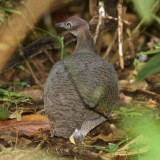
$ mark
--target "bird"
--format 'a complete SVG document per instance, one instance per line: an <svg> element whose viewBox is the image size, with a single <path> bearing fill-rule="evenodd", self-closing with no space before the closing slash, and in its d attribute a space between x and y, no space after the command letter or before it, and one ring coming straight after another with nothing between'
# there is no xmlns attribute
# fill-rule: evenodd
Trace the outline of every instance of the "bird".
<svg viewBox="0 0 160 160"><path fill-rule="evenodd" d="M64 21L56 24L56 26L64 29L70 32L77 40L76 47L71 55L55 63L52 68L45 83L44 88L44 108L45 112L48 116L50 123L51 128L50 130L51 136L61 137L66 139L70 139L71 142L78 145L83 143L84 139L88 133L92 130L97 126L106 121L108 117L117 105L119 92L118 79L116 72L112 64L108 61L96 54L96 49L93 38L90 32L89 28L89 24L83 19L77 16L73 16L68 18Z"/></svg>

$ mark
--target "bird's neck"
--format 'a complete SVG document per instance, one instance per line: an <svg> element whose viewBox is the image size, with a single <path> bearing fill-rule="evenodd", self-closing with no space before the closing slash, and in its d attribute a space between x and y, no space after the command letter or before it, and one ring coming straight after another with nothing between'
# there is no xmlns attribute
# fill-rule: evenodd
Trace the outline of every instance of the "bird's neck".
<svg viewBox="0 0 160 160"><path fill-rule="evenodd" d="M88 31L82 31L82 33L81 31L77 37L77 42L76 47L74 51L74 53L83 52L96 53L96 51L93 38L90 32Z"/></svg>

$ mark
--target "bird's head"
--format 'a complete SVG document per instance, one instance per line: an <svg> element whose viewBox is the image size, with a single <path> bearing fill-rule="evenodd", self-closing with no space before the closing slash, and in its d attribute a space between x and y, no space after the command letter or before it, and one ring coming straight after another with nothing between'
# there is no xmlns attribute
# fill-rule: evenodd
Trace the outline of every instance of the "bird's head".
<svg viewBox="0 0 160 160"><path fill-rule="evenodd" d="M85 137L84 133L82 132L84 131L79 130L76 128L72 135L69 137L71 143L78 145L81 145Z"/></svg>
<svg viewBox="0 0 160 160"><path fill-rule="evenodd" d="M71 16L73 17L70 17L66 20L63 22L58 23L57 22L56 27L60 27L65 29L72 33L74 36L78 36L81 32L85 30L89 30L89 26L87 22L79 17L75 16Z"/></svg>

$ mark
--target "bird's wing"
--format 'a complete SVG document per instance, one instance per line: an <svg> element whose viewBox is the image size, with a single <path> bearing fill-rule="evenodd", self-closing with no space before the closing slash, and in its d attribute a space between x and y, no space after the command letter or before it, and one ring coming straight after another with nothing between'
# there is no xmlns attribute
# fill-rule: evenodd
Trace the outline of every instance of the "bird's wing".
<svg viewBox="0 0 160 160"><path fill-rule="evenodd" d="M96 63L94 62L86 62L83 66L79 72L79 83L76 84L80 86L77 86L77 87L81 97L87 108L96 110L96 111L101 113L101 114L105 115L111 111L114 107L117 101L118 95L118 79L116 75L115 71L113 67L110 63L104 61L100 61Z"/></svg>

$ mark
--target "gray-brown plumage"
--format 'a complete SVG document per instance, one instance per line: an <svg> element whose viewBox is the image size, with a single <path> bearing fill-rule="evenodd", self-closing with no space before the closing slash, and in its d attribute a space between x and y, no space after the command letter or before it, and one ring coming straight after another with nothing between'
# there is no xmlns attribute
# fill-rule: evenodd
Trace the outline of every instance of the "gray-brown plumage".
<svg viewBox="0 0 160 160"><path fill-rule="evenodd" d="M49 118L51 123L51 132L52 136L55 136L67 138L72 137L76 143L81 143L90 130L91 130L101 123L105 121L107 116L114 108L117 102L118 96L118 79L115 71L113 65L106 61L96 54L94 42L92 37L89 31L89 27L87 22L82 19L74 16L69 18L64 22L57 24L58 27L64 28L71 32L77 39L77 44L73 54L63 60L61 60L54 65L51 71L46 82L44 90L44 99L45 111Z"/></svg>

